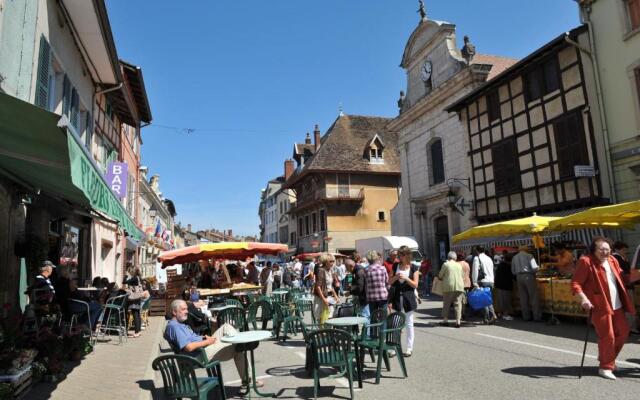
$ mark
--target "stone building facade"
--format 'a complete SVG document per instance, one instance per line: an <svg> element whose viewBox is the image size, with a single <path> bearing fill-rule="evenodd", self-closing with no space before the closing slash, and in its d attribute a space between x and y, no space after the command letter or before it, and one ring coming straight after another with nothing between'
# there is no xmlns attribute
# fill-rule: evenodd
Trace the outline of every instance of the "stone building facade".
<svg viewBox="0 0 640 400"><path fill-rule="evenodd" d="M463 51L456 48L456 28L454 24L424 18L419 23L406 44L401 64L407 74L407 91L405 97L403 92L399 101L400 115L390 122L388 129L397 133L402 175L402 192L398 204L392 212L392 234L414 236L425 254L435 261L444 260L449 249L449 239L453 235L475 225L472 211L467 207L462 206L455 212L448 200L450 192L467 205L472 198L469 182L470 172L470 161L467 155L468 145L465 128L456 115L445 111L446 107L516 62L508 58L476 54L473 45L466 39Z"/></svg>
<svg viewBox="0 0 640 400"><path fill-rule="evenodd" d="M603 147L608 150L611 165L602 164L602 173L610 175L613 187L612 200L618 202L637 200L640 195L640 0L578 0L582 23L587 24L591 36L586 48L589 53L588 60L595 63L596 70L595 81L600 87L600 109L593 111L604 114L603 131L606 138ZM625 230L621 232L629 246L640 242L640 230Z"/></svg>

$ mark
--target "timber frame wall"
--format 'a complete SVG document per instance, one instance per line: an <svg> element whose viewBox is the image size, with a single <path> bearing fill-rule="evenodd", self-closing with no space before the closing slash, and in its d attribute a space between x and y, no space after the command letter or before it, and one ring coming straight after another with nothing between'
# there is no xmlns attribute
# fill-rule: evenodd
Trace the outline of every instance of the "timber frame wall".
<svg viewBox="0 0 640 400"><path fill-rule="evenodd" d="M571 116L579 116L576 132L584 137L583 144L588 155L587 164L598 170L594 132L587 92L582 58L575 47L562 43L520 69L499 77L499 81L474 95L463 107L461 115L468 130L474 195L476 204L476 216L479 223L521 216L529 216L533 211L550 212L607 203L608 199L602 199L602 186L598 173L595 177L579 178L561 172L560 163L564 161L566 170L566 160L561 160L554 128ZM549 60L556 63L558 88L528 102L525 86L527 82L526 74ZM497 154L507 159L507 166L512 165L516 179L505 191L504 184L496 191L495 164L491 156ZM508 163L509 155L495 151L510 140L513 144L515 157L511 157L512 164ZM493 121L489 121L489 102L499 100L499 115ZM502 159L498 162L504 168L506 161ZM583 140L575 136L565 140ZM494 107L492 114L497 114Z"/></svg>

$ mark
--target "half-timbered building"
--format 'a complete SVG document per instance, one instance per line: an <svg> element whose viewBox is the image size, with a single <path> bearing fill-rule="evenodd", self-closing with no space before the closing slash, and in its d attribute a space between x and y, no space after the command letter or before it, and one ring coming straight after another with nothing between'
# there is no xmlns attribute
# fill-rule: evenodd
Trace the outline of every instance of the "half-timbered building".
<svg viewBox="0 0 640 400"><path fill-rule="evenodd" d="M609 202L610 193L606 174L601 173L601 160L606 160L597 107L591 105L595 92L592 68L585 45L588 39L586 27L581 26L556 38L455 103L448 110L457 112L468 133L469 153L476 218L479 224L539 213L555 213Z"/></svg>

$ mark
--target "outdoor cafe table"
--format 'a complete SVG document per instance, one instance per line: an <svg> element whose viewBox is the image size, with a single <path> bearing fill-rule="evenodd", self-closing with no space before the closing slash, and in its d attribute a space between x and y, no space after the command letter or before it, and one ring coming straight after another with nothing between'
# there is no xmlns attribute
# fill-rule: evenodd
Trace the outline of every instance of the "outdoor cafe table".
<svg viewBox="0 0 640 400"><path fill-rule="evenodd" d="M232 336L223 336L221 340L225 343L234 344L237 351L240 351L244 352L245 358L245 364L246 366L247 356L246 351L250 352L250 364L252 376L252 381L253 391L258 395L262 397L276 397L276 393L261 393L258 389L256 383L256 379L254 355L254 351L258 346L260 341L266 340L272 338L272 334L271 331L259 330L251 331L239 332ZM251 387L249 387L248 397L250 397ZM248 376L245 376L245 380L248 380ZM248 370L246 370L246 374L248 375Z"/></svg>
<svg viewBox="0 0 640 400"><path fill-rule="evenodd" d="M352 335L354 339L354 344L356 356L356 364L358 372L358 382L359 388L363 388L362 379L362 370L363 368L361 364L360 349L358 343L357 332L357 328L361 325L363 325L369 322L367 318L363 317L353 316L355 317L344 317L332 318L325 321L325 324L330 325L336 327L351 328Z"/></svg>

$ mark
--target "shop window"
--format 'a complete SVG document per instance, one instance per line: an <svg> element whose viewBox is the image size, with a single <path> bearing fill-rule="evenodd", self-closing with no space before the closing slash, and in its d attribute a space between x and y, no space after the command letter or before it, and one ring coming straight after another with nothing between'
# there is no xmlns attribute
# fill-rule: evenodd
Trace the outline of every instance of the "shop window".
<svg viewBox="0 0 640 400"><path fill-rule="evenodd" d="M626 4L629 21L630 30L634 30L640 28L640 0L625 0Z"/></svg>
<svg viewBox="0 0 640 400"><path fill-rule="evenodd" d="M553 124L555 137L556 149L558 158L560 178L568 178L576 176L574 168L577 165L590 165L585 134L582 123L580 112L574 112L558 120Z"/></svg>
<svg viewBox="0 0 640 400"><path fill-rule="evenodd" d="M326 229L326 214L324 209L323 209L319 211L320 219L320 231L325 231Z"/></svg>
<svg viewBox="0 0 640 400"><path fill-rule="evenodd" d="M443 161L442 142L439 138L429 146L429 165L431 172L430 176L431 180L431 185L435 185L444 182L445 178Z"/></svg>
<svg viewBox="0 0 640 400"><path fill-rule="evenodd" d="M501 115L500 110L500 103L497 89L486 96L488 115L489 123L497 119L500 119Z"/></svg>
<svg viewBox="0 0 640 400"><path fill-rule="evenodd" d="M520 172L519 163L515 138L511 138L498 142L491 147L492 154L495 191L497 195L507 194L519 190L521 186Z"/></svg>
<svg viewBox="0 0 640 400"><path fill-rule="evenodd" d="M311 214L312 226L313 229L312 230L313 233L318 232L317 227L317 212L316 214L315 212Z"/></svg>
<svg viewBox="0 0 640 400"><path fill-rule="evenodd" d="M525 75L526 89L525 93L528 102L535 100L549 93L559 89L559 68L556 55L555 55L543 61L528 71Z"/></svg>
<svg viewBox="0 0 640 400"><path fill-rule="evenodd" d="M311 226L310 221L310 217L311 216L307 215L305 217L305 233L306 235L310 235L311 231L310 233Z"/></svg>

